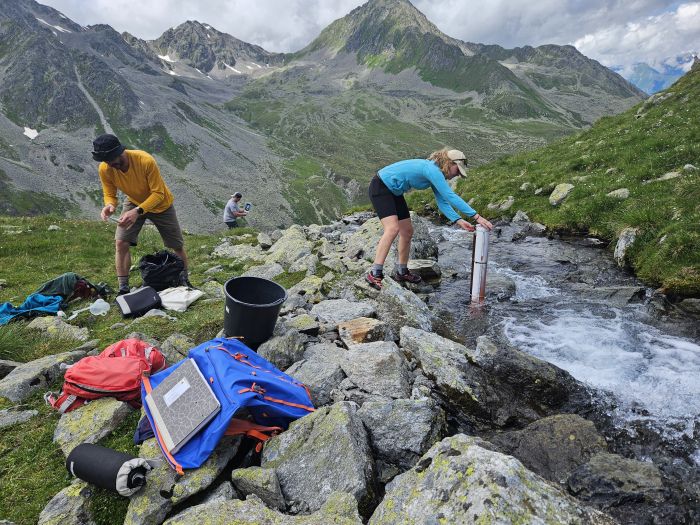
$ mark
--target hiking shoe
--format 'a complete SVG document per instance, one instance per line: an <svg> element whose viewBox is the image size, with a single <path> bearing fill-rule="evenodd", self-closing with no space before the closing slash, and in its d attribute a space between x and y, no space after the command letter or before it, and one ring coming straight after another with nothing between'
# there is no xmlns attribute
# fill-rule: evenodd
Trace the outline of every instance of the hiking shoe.
<svg viewBox="0 0 700 525"><path fill-rule="evenodd" d="M369 285L378 290L382 289L383 274L376 275L370 271L366 274L365 279Z"/></svg>
<svg viewBox="0 0 700 525"><path fill-rule="evenodd" d="M123 287L119 287L119 289L117 295L118 296L119 296L131 293L130 292L130 288L127 286Z"/></svg>
<svg viewBox="0 0 700 525"><path fill-rule="evenodd" d="M398 282L406 282L415 284L420 283L422 279L420 275L412 273L408 270L404 273L395 272L391 275L393 279Z"/></svg>

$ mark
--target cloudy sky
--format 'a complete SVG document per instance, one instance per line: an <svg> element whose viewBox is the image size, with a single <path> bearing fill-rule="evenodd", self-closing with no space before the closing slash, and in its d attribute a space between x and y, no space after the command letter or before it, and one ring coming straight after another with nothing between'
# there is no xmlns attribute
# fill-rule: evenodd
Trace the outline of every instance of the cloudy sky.
<svg viewBox="0 0 700 525"><path fill-rule="evenodd" d="M628 68L636 62L645 62L657 67L663 63L672 64L677 55L700 52L700 1L679 2L658 0L501 0L412 0L413 4L447 35L466 41L499 45L509 48L527 45L556 44L573 44L583 53L607 66ZM359 0L148 0L38 0L57 9L76 22L85 25L100 23L109 24L118 31L125 31L144 39L155 39L168 29L188 20L200 21L247 42L259 45L270 51L283 52L296 51L312 41L324 27L366 1Z"/></svg>

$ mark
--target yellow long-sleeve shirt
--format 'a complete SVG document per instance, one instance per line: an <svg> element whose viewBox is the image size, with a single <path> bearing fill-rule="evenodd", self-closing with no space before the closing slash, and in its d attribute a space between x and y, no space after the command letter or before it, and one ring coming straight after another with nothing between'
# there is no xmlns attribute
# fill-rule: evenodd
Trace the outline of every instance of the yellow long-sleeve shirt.
<svg viewBox="0 0 700 525"><path fill-rule="evenodd" d="M110 167L104 162L100 163L98 171L102 186L105 205L117 205L117 190L121 190L133 204L140 207L146 212L160 213L168 209L174 203L174 198L161 176L159 168L154 158L146 152L139 150L124 150L129 160L129 167L126 172Z"/></svg>

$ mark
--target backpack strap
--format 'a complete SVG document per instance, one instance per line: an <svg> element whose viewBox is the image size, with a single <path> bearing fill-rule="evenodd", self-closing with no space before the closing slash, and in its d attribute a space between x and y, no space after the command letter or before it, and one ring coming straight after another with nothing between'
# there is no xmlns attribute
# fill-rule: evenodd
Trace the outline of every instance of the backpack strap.
<svg viewBox="0 0 700 525"><path fill-rule="evenodd" d="M282 427L272 426L265 426L257 424L247 420L237 418L233 418L224 434L228 436L243 435L259 440L256 446L256 452L261 452L264 443L271 438L283 431Z"/></svg>
<svg viewBox="0 0 700 525"><path fill-rule="evenodd" d="M61 393L58 397L52 392L48 392L43 395L45 403L55 409L60 413L63 414L70 410L73 405L78 401L82 401L79 406L86 403L86 401L73 394L68 395Z"/></svg>

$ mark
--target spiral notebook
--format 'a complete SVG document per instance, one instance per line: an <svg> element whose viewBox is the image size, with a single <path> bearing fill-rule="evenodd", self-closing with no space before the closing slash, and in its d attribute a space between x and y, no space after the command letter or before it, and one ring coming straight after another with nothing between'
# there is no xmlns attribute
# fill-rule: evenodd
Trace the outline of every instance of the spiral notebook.
<svg viewBox="0 0 700 525"><path fill-rule="evenodd" d="M221 409L220 403L193 359L189 358L174 371L147 395L145 400L163 443L172 455L179 450L207 424Z"/></svg>

